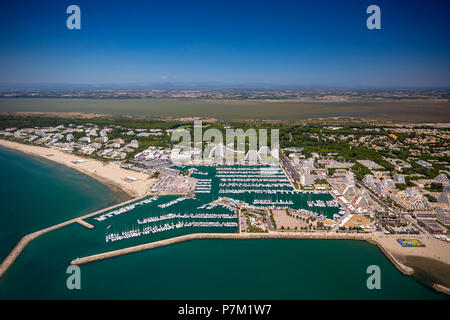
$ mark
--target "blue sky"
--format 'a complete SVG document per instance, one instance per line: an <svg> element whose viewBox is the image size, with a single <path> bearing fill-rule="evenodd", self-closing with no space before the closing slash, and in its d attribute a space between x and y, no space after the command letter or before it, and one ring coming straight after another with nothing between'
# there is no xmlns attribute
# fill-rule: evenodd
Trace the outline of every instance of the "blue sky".
<svg viewBox="0 0 450 320"><path fill-rule="evenodd" d="M0 0L0 83L149 83L153 82L196 83L220 82L225 84L262 83L277 85L362 87L417 87L450 86L449 1L374 1L357 0L327 1L323 0L309 1L232 1L205 0L163 1L94 1ZM66 25L66 7L75 3L81 7L81 30L67 30ZM367 30L365 9L373 3L381 7L381 30Z"/></svg>

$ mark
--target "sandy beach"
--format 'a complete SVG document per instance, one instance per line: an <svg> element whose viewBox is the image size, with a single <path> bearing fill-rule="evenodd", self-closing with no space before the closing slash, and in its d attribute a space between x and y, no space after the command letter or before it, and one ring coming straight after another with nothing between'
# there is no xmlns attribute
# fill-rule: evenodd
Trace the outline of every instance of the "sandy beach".
<svg viewBox="0 0 450 320"><path fill-rule="evenodd" d="M44 147L22 144L0 139L0 146L7 148L17 150L29 154L42 157L75 169L96 179L104 183L112 184L118 187L133 197L140 197L146 194L157 179L152 178L148 174L127 169L121 168L120 165L111 163L104 163L100 161L92 159L79 157L79 156L61 151L55 148ZM138 179L134 181L127 178L128 176Z"/></svg>
<svg viewBox="0 0 450 320"><path fill-rule="evenodd" d="M444 263L450 266L450 243L435 239L432 235L420 235L416 236L406 235L397 235L395 236L378 236L374 237L378 243L379 243L396 257L402 260L407 256L418 256L436 260ZM420 239L425 245L425 247L402 247L397 241L397 239Z"/></svg>

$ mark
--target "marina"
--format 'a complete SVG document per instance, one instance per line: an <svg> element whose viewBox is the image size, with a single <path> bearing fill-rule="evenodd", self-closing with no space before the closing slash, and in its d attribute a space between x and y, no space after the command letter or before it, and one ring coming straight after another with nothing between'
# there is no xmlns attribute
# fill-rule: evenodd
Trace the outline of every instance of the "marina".
<svg viewBox="0 0 450 320"><path fill-rule="evenodd" d="M244 193L259 194L296 194L296 192L294 191L288 190L284 190L254 189L222 189L218 191L221 194L240 194Z"/></svg>
<svg viewBox="0 0 450 320"><path fill-rule="evenodd" d="M231 166L201 167L197 170L209 173L208 177L202 176L197 176L193 173L193 177L198 178L201 186L206 182L208 187L206 193L210 194L212 201L218 197L226 197L236 199L258 208L275 208L308 209L317 216L324 216L331 219L342 209L327 191L300 191L293 188L280 166L244 166ZM197 187L196 190L197 197L202 196L201 192L203 187Z"/></svg>
<svg viewBox="0 0 450 320"><path fill-rule="evenodd" d="M317 200L315 201L307 201L308 207L333 207L338 208L339 206L339 205L336 200L328 200L325 202L321 200Z"/></svg>
<svg viewBox="0 0 450 320"><path fill-rule="evenodd" d="M234 233L238 231L238 222L237 207L242 206L255 209L288 209L298 213L325 219L337 218L341 213L332 197L328 194L320 192L300 192L292 188L280 167L246 166L226 166L222 167L204 166L192 171L192 178L197 179L195 196L190 197L158 194L148 196L119 205L110 210L102 210L98 215L91 215L83 220L82 224L88 228L96 240L107 239L107 243L127 243L132 240L135 245L145 242L157 241L175 236L193 232L200 232ZM246 176L251 176L254 181L244 183Z"/></svg>
<svg viewBox="0 0 450 320"><path fill-rule="evenodd" d="M98 217L93 218L98 221L104 221L114 216L117 216L123 213L130 211L134 209L138 206L150 203L158 199L158 197L150 197L152 198L145 199L140 201L112 211L105 213Z"/></svg>
<svg viewBox="0 0 450 320"><path fill-rule="evenodd" d="M196 183L195 193L210 193L211 191L211 183L212 179L197 179L197 185ZM205 175L205 171L204 173L203 171L201 175ZM198 173L197 173L195 174L200 174ZM208 174L207 172L206 175Z"/></svg>
<svg viewBox="0 0 450 320"><path fill-rule="evenodd" d="M237 208L243 206L252 210L289 209L292 213L318 218L319 220L340 218L338 203L326 192L302 192L293 189L282 169L278 166L204 166L200 167L182 167L181 170L188 170L195 181L195 195L191 197L159 194L147 197L93 217L90 223L96 226L102 232L106 243L127 243L132 240L135 244L160 240L174 236L194 232L207 232L212 229L216 232L235 233L238 229L238 219ZM98 226L107 221L108 225Z"/></svg>
<svg viewBox="0 0 450 320"><path fill-rule="evenodd" d="M187 199L186 197L181 197L179 198L178 198L167 203L159 204L158 207L163 209L171 206Z"/></svg>
<svg viewBox="0 0 450 320"><path fill-rule="evenodd" d="M155 222L173 219L236 219L238 215L220 214L203 213L189 214L182 214L178 213L178 214L171 213L163 216L146 218L142 220L137 220L138 225L139 224L143 224L151 222Z"/></svg>
<svg viewBox="0 0 450 320"><path fill-rule="evenodd" d="M164 225L152 226L146 226L141 229L139 228L133 228L127 231L124 231L120 233L110 233L106 235L106 242L112 241L111 242L134 238L146 235L158 233L176 229L185 228L237 228L237 222L224 222L210 221L206 222L202 221L199 222L195 221L180 221L176 223L165 223Z"/></svg>
<svg viewBox="0 0 450 320"><path fill-rule="evenodd" d="M293 205L293 202L289 200L290 201L276 201L274 202L270 200L260 200L256 199L253 201L253 205L270 205L275 207L276 206L285 205L283 206L289 205Z"/></svg>
<svg viewBox="0 0 450 320"><path fill-rule="evenodd" d="M10 299L45 298L117 298L117 293L126 298L184 298L200 297L236 298L236 291L218 291L217 287L224 288L248 281L247 273L260 268L266 274L279 267L279 260L294 257L291 264L286 264L287 272L281 274L275 281L267 280L264 285L270 288L257 291L253 289L261 282L250 280L250 284L239 291L243 299L250 297L268 297L311 298L308 288L327 287L334 280L333 287L344 289L334 298L374 298L367 294L367 289L359 290L365 279L346 278L348 272L359 275L361 260L368 264L376 264L382 266L385 283L379 297L406 298L442 297L411 278L402 276L375 246L368 243L340 240L325 240L251 239L249 235L236 235L237 227L227 227L226 221L235 223L235 205L243 202L252 203L254 199L265 200L261 198L237 194L230 198L219 198L217 191L219 187L214 178L214 166L204 169L212 180L212 194L199 194L195 199L177 203L167 208L160 208L156 205L169 202L178 197L161 195L156 199L140 205L135 204L154 196L133 200L88 214L58 225L60 218L55 221L55 226L24 237L3 263L0 298ZM144 244L144 248L167 246L156 251L151 250L84 266L83 281L94 283L100 281L105 284L100 287L86 287L76 292L60 287L66 280L66 274L61 271L61 266L78 257L78 262L90 262L92 255L99 255L97 260L129 252L138 252L137 246ZM175 219L150 223L161 230L165 223L175 223L176 219L200 221L220 220L222 224L193 224L189 227L185 227L136 237L138 224L141 232L148 224L136 222L147 218L171 215L180 215ZM297 211L306 212L313 210L332 210L333 208L308 208L306 201L326 200L327 195L301 192L290 195L278 195L278 197L289 197ZM323 264L334 265L342 262L342 276L328 276L323 271ZM135 205L133 209L100 221L94 218L129 205ZM110 286L111 280L121 272L125 283L134 283L133 287L125 286L118 292L116 284ZM292 292L280 285L280 281L292 281L303 286L306 290ZM106 243L106 234L128 232L130 238ZM31 267L47 271L37 278L29 271ZM94 198L104 194L104 189L91 195L78 193L84 201L89 195ZM187 277L178 273L180 261L184 261L183 269L193 276ZM80 226L77 222L81 218L96 228L90 229ZM235 241L219 240L218 236L228 239L245 239L237 247ZM166 292L148 290L149 286L167 288ZM315 233L297 234L297 238L314 237ZM204 239L200 241L185 242L171 245L183 239ZM131 264L134 271L123 275L122 271ZM290 253L300 248L304 254L294 256ZM344 257L360 257L357 264ZM60 217L60 208L52 210L55 217ZM157 274L162 276L149 278L148 274ZM276 195L266 198L276 202ZM61 206L67 206L67 199L63 199ZM318 254L323 258L316 264ZM38 187L41 178L33 185ZM298 270L314 270L305 273ZM322 291L317 297L324 298ZM267 260L265 264L259 263L263 259ZM92 212L87 207L83 212ZM26 246L32 240L34 245ZM34 170L34 174L43 170ZM252 259L248 258L251 251ZM221 215L228 214L230 218Z"/></svg>
<svg viewBox="0 0 450 320"><path fill-rule="evenodd" d="M0 298L15 314L25 302L40 301L31 311L36 315L45 300L89 301L104 318L114 314L186 319L256 318L285 319L301 317L316 305L337 305L327 310L336 317L346 303L352 304L348 311L361 316L371 310L366 301L390 302L401 319L418 314L419 300L450 300L450 51L445 30L450 30L450 1L174 1L17 1L2 1L0 15L2 19L0 93ZM121 308L121 301L143 301L144 307Z"/></svg>

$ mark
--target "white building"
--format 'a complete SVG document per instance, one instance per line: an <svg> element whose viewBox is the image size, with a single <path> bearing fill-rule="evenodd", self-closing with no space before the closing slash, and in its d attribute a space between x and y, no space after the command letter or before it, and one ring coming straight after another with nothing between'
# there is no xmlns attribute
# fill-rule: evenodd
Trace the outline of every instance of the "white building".
<svg viewBox="0 0 450 320"><path fill-rule="evenodd" d="M84 136L86 137L83 137L77 140L80 142L92 143L91 142L91 141L90 137Z"/></svg>

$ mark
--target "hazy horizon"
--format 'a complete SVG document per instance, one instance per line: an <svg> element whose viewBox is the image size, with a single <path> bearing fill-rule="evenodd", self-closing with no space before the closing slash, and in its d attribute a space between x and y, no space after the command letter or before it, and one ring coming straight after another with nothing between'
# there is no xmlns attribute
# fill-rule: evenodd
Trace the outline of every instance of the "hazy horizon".
<svg viewBox="0 0 450 320"><path fill-rule="evenodd" d="M110 89L121 90L131 90L135 89L144 90L160 89L173 90L200 90L204 89L229 90L234 89L253 90L372 90L376 91L389 90L450 90L450 86L381 86L347 86L311 84L312 85L288 84L256 83L222 82L145 82L113 83L115 82L105 83L62 83L38 82L36 83L0 83L0 89L21 89L64 90L106 90Z"/></svg>
<svg viewBox="0 0 450 320"><path fill-rule="evenodd" d="M314 2L284 1L241 2L230 0L225 3L201 0L183 1L91 1L79 0L75 3L81 8L81 30L69 30L66 25L68 1L57 2L46 0L32 2L18 1L0 3L0 28L5 31L0 39L0 83L12 86L19 84L70 84L75 85L163 83L235 86L243 84L276 87L403 88L450 88L450 44L446 40L450 24L447 16L450 6L449 1L376 1L381 10L381 30L370 30L366 27L367 7L375 3L367 0L330 1L324 0Z"/></svg>

